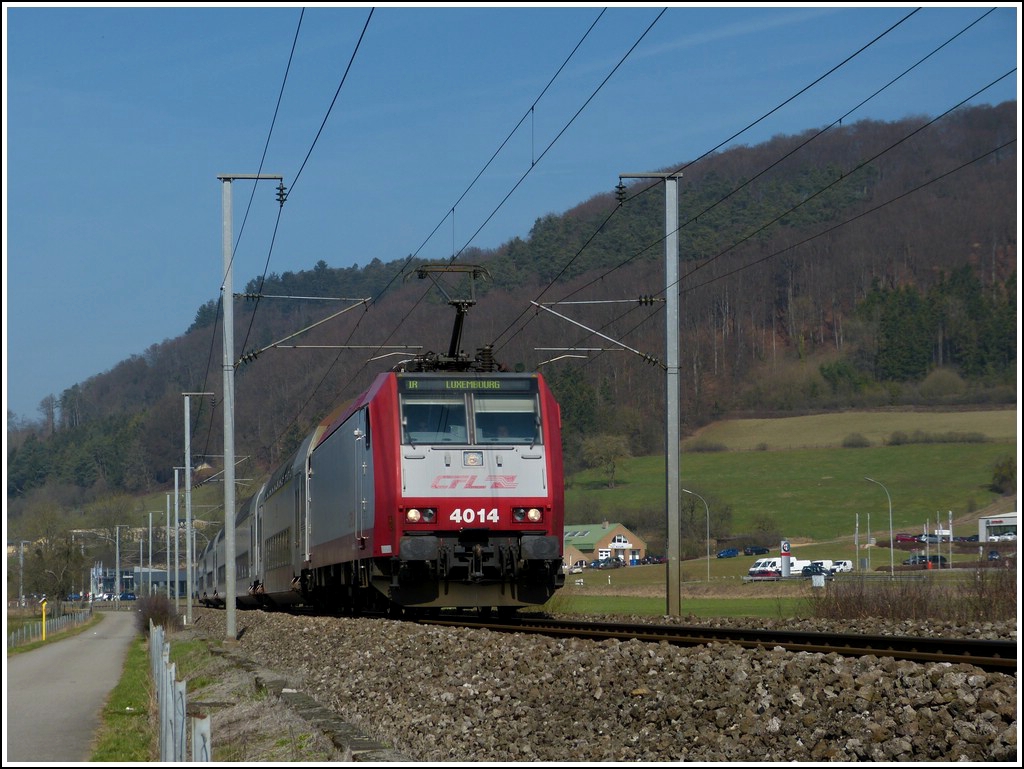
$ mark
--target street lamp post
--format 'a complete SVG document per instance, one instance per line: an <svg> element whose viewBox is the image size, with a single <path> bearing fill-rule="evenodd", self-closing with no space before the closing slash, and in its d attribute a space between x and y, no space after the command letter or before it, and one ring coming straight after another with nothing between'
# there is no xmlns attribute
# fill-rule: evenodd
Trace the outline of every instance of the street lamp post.
<svg viewBox="0 0 1024 769"><path fill-rule="evenodd" d="M864 479L874 483L882 487L886 494L889 508L889 523L890 541L889 545L890 559L890 577L894 578L894 557L893 548L894 550L893 533L892 506L891 497L886 487L881 482L865 476Z"/></svg>
<svg viewBox="0 0 1024 769"><path fill-rule="evenodd" d="M706 549L707 571L707 582L710 582L710 514L708 505L705 499L697 493L684 488L679 490L697 497L703 502L706 509Z"/></svg>

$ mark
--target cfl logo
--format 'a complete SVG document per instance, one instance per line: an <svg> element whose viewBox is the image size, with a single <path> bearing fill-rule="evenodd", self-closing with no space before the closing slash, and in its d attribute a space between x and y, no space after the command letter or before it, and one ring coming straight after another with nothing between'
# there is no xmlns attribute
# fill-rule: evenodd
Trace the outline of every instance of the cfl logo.
<svg viewBox="0 0 1024 769"><path fill-rule="evenodd" d="M480 479L478 475L439 475L431 482L431 488L441 490L466 489L478 490L515 489L518 484L516 475L487 475Z"/></svg>

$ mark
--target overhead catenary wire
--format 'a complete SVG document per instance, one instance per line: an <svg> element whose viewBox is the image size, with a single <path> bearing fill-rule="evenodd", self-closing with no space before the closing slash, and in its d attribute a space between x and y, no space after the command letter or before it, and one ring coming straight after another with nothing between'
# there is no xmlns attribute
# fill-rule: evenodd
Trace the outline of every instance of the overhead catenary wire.
<svg viewBox="0 0 1024 769"><path fill-rule="evenodd" d="M788 153L764 169L735 189L725 195L720 199L697 214L692 217L677 228L677 232L687 226L691 224L718 205L722 203L742 188L750 184L769 170L777 165L800 149L832 128L841 124L843 119L847 117L875 97L891 86L925 61L933 56L986 17L994 10L990 9L969 24L964 27L941 44L919 59L912 65L878 89L868 97L859 102L856 106L852 108L834 121L828 126L815 134ZM625 259L615 266L606 271L583 286L577 288L566 296L572 296L578 294L587 287L605 279L608 275L624 266L628 264L648 250L664 242L664 236ZM962 100L956 105L945 112L940 116L929 122L929 124L950 113L994 85L1017 70L1014 69L980 89L970 96ZM755 125L769 115L776 111L780 107L775 107L756 121L752 122L748 127L739 132L702 155L698 159L706 157L726 143L737 137L747 130ZM601 224L582 247L576 253L570 263L580 256L585 248L604 227L618 209L616 208L603 220ZM864 46L854 54L845 58L840 64L829 69L826 75L821 76L817 79L811 85L820 81L829 74L836 71L837 68L848 62L856 55L864 51L869 46ZM908 19L913 14L909 14L880 35L875 37L869 45L873 44ZM697 270L705 266L716 257L703 263L689 273L680 277L676 284L680 283ZM787 98L782 104L785 104L791 101L798 95L807 91L810 86L803 88L793 96ZM830 187L856 171L858 169L854 168L847 172L832 184L827 186ZM672 174L677 174L697 161L695 160L676 169ZM742 240L728 247L723 253L734 248L742 242ZM605 328L623 317L619 316L620 317L605 324ZM525 326L525 321L523 324L512 336L519 333ZM501 347L495 341L495 349L500 351ZM758 260L758 263L765 261L771 256ZM643 191L645 192L653 187L653 185L646 187ZM770 224L782 218L783 215L774 219ZM639 327L645 321L640 321L634 328ZM796 206L787 213L790 213L800 206ZM525 311L518 318L525 317ZM739 270L732 270L731 275ZM502 334L508 333L508 327L507 329ZM746 238L752 237L756 232ZM815 194L821 194L822 190ZM635 308L630 312L635 311Z"/></svg>
<svg viewBox="0 0 1024 769"><path fill-rule="evenodd" d="M585 103L562 129L554 141L553 140L539 157L532 158L529 168L505 196L487 219L488 222L500 207L504 204L526 176L536 165L568 127L582 112L585 107L619 67L629 54L650 30L654 24L663 14L665 10L662 10L644 32L638 40L634 42L625 56L623 56L594 92L590 96ZM500 145L498 149L486 163L483 169L477 175L464 193L457 200L461 201L501 150L508 142L511 137L522 124L527 116L531 115L537 104L550 87L552 83L564 69L566 65L592 30L603 14L603 10L591 25L566 59L542 90L541 94L537 97L509 135ZM297 420L299 414L312 399L315 392L326 379L334 365L340 360L340 354L325 371L314 392L310 394L294 418L285 429ZM446 214L416 252L406 259L403 265L403 269L422 249L434 234L440 229L448 215ZM342 385L340 389L344 390L361 375L366 365L374 357L370 357L362 366L354 370L350 376L347 383ZM399 269L391 279L377 295L381 296L399 278L403 270ZM391 331L385 338L381 345L386 345L393 337L398 328ZM346 336L346 342L350 340L358 328L358 323ZM449 263L453 262L468 246L468 242L459 252L455 253ZM417 302L416 306L424 300L426 293L425 292ZM486 221L476 231L473 236L477 235L486 223ZM449 210L454 210L455 204Z"/></svg>
<svg viewBox="0 0 1024 769"><path fill-rule="evenodd" d="M902 19L896 24L892 25L888 30L875 38L872 42L864 46L855 53L848 57L842 62L831 69L826 74L821 76L816 80L806 87L793 96L790 97L775 108L757 121L755 121L742 131L738 132L728 139L727 139L719 144L718 144L716 148L722 146L737 136L741 135L744 131L755 125L766 117L776 111L794 98L801 93L805 92L811 85L813 85L821 80L840 66L847 61L849 61L851 58L867 48L871 44L879 39L900 24L904 23L907 19L911 17L916 11L914 11L906 16ZM478 229L474 231L472 238L463 246L463 248L454 254L453 255L453 260L462 254L472 241L486 224L490 219L493 214L492 212L491 216L487 217L487 219ZM537 157L531 159L531 169L538 161L544 157L545 153L549 150L546 150ZM520 182L517 182L515 187L514 185L509 192L502 201L499 205L499 208L508 198L515 190L518 185L521 181L520 179ZM553 280L552 280L545 289L541 292L540 296L543 296L552 286L556 282L557 278ZM454 212L454 211L465 195L467 193L463 193L463 194L458 200L449 210L450 212ZM525 314L525 310L524 313L519 316L506 330L507 331L503 332L501 333L504 334L510 330L523 316ZM626 260L619 266L625 266L623 265L630 263L628 262L632 260ZM523 329L520 328L520 329L516 331L511 335L513 336L516 334L521 333L519 332ZM532 105L530 109L531 110L528 110L527 114L531 114L534 107ZM520 124L517 124L517 129L522 123L524 119L525 121L525 115L524 118L520 120ZM609 218L614 215L615 215L615 210L613 210L611 214L610 213ZM562 271L558 274L560 275L565 273L564 272L566 268L564 267ZM394 331L389 335L388 339L392 338L393 334L394 336ZM500 335L496 338L501 340L504 336ZM600 228L595 232L594 236L598 235L597 234L600 230ZM705 153L705 155L710 153L714 151L714 148L713 150L709 150L709 153ZM438 228L440 227L444 220L442 220L442 222L438 224ZM482 174L484 169L485 171L487 166L485 166L485 167L480 173ZM565 129L563 129L563 130L559 135L560 137L562 132L563 134ZM578 254L572 258L575 260L575 258L580 254ZM392 283L397 277L397 274L395 278L392 279ZM349 337L350 339L352 335L350 332ZM548 149L552 148L549 144ZM470 191L468 187L466 192ZM579 288L578 290L573 293L578 293ZM526 173L530 173L528 169ZM491 161L488 161L488 165L491 162ZM687 164L688 165L683 167L685 168L687 166L691 164ZM480 174L479 173L477 178L479 178ZM524 179L526 174L524 174L523 177ZM591 240L588 240L588 244L592 239L592 237ZM504 142L503 141L502 146L504 146ZM527 324L529 321L529 319L527 319ZM576 115L572 118L575 119ZM476 180L477 179L474 179L474 184ZM434 234L432 231L431 236ZM499 146L499 152L501 148ZM704 155L700 156L704 158ZM493 160L493 156L492 156L491 160ZM388 284L390 287L391 283ZM577 117L578 116L579 113L577 113ZM436 231L437 227L436 229L435 227L435 233ZM331 369L328 369L328 373L329 371ZM571 264L571 261L568 263ZM472 183L470 186L472 187ZM426 241L424 241L425 245ZM453 245L453 249L454 251L454 247ZM323 379L320 381L324 381ZM568 126L567 124L566 129ZM429 240L429 236L428 239L426 240ZM377 295L380 296L380 294ZM507 143L507 138L506 141ZM554 143L553 141L552 144ZM495 155L497 154L496 152ZM308 160L308 155L307 158ZM497 210L496 208L495 211ZM422 250L422 245L421 248ZM581 251L582 253L582 248ZM417 253L419 252L418 250ZM571 293L570 296L572 295ZM325 376L326 378L326 373Z"/></svg>

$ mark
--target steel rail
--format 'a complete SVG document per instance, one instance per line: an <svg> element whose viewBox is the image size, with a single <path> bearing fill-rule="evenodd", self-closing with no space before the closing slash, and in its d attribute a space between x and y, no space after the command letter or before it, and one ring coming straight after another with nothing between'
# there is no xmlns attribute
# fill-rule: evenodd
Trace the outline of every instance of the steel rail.
<svg viewBox="0 0 1024 769"><path fill-rule="evenodd" d="M496 632L534 633L557 637L585 638L598 641L611 639L666 643L682 646L695 646L726 642L746 648L782 649L792 652L888 657L921 663L934 662L971 665L992 672L1017 674L1017 642L1006 640L951 638L794 631L753 628L728 628L658 624L593 622L537 618L521 616L490 621L465 617L452 618L436 617L414 620L422 624L484 629Z"/></svg>

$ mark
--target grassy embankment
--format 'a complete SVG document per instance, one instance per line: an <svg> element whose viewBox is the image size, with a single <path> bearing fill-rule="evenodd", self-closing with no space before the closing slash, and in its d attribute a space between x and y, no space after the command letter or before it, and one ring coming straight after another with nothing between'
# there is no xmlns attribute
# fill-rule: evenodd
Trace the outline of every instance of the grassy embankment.
<svg viewBox="0 0 1024 769"><path fill-rule="evenodd" d="M889 532L889 497L892 501L893 531L916 534L939 523L945 528L952 510L954 535L976 534L979 511L994 514L1016 510L1016 497L1002 497L989 488L996 461L1017 455L1016 410L969 412L862 412L776 419L738 420L716 423L682 444L680 483L708 500L712 524L711 559L682 560L683 613L698 616L795 616L810 609L807 595L770 594L765 584L749 585L742 582L754 557L715 559L718 548L747 544L746 539L714 538L722 530L715 511L728 507L731 517L729 532L754 533L756 519L768 517L792 544L796 558L848 559L870 571L890 565L889 548L867 546L869 536L885 546ZM602 472L585 471L569 479L567 491L567 520L578 522L640 520L663 532L665 503L664 457L637 457L618 463L615 488L608 488ZM629 613L660 614L665 612L665 567L636 567L583 575L584 587L576 588L574 574L555 601L585 613L613 611L616 604L629 607ZM647 592L661 588L660 597L636 595L625 598L592 595L598 586L606 593L609 573L613 583L645 582ZM887 445L896 431L922 441L943 437L961 440ZM975 551L952 553L954 563L976 563L979 554ZM864 437L865 448L842 448L853 433ZM892 551L897 566L914 551L909 547ZM664 534L650 538L656 551L663 547ZM707 516L702 503L696 500L699 521ZM681 492L682 507L695 500ZM882 483L886 490L865 479L865 475ZM984 437L984 441L965 440L966 436ZM699 552L708 552L702 541Z"/></svg>
<svg viewBox="0 0 1024 769"><path fill-rule="evenodd" d="M869 515L872 535L879 538L888 533L888 491L891 498L894 530L920 534L925 523L934 528L937 514L944 527L952 510L956 534L976 533L976 512L999 500L1000 495L990 489L993 467L1000 458L1017 456L1015 411L1005 411L944 414L893 413L884 415L888 428L885 438L898 431L936 436L957 433L984 436L986 442L910 443L902 445L879 445L883 435L864 429L870 415L846 414L773 420L741 420L713 425L683 445L679 484L702 495L709 503L713 538L721 533L715 517L718 509L730 510L729 533L752 533L757 518L768 516L793 544L853 538L859 520L862 541L866 541ZM610 489L602 472L592 469L569 477L566 492L566 515L569 522L618 521L625 515L662 514L665 508L664 457L623 458L617 467L615 487ZM867 448L841 448L845 436L858 431L872 442ZM696 503L702 523L705 515L702 503L681 492L681 506ZM690 447L700 444L721 446L719 451L693 451ZM882 483L886 490L863 479L868 476ZM663 530L664 521L653 521Z"/></svg>

